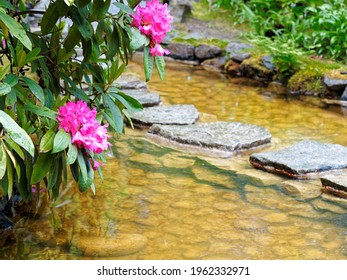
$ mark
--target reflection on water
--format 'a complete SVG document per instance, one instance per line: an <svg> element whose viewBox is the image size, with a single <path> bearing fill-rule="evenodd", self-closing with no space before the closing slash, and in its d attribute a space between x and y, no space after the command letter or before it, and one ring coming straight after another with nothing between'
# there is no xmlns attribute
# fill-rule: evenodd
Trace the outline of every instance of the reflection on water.
<svg viewBox="0 0 347 280"><path fill-rule="evenodd" d="M248 162L248 155L239 155L229 159L211 158L165 148L150 142L145 136L145 132L127 130L127 134L113 140L114 158L110 158L103 170L105 181L97 181L97 195L76 193L77 186L73 185L56 204L70 202L57 208L44 207L39 216L22 218L15 226L17 243L0 250L0 259L87 259L100 258L123 259L347 259L347 202L321 194L319 181L297 182L252 169ZM274 138L271 149L291 144L303 139L313 139L325 142L347 145L347 120L341 115L312 106L303 106L301 102L266 97L259 94L260 88L242 85L215 74L189 67L174 65L167 68L165 82L159 82L155 75L149 85L150 89L159 92L165 104L194 104L199 111L217 115L219 120L247 122L268 127ZM129 70L142 74L141 66L131 65Z"/></svg>

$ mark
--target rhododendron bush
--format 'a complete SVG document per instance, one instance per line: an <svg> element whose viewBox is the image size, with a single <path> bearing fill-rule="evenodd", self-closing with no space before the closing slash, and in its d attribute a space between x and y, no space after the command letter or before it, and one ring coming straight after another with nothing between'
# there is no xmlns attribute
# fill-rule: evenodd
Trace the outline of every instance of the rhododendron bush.
<svg viewBox="0 0 347 280"><path fill-rule="evenodd" d="M161 78L164 78L164 55L170 52L160 46L170 28L172 19L165 4L161 4L158 0L150 0L140 7L139 0L118 1L104 0L52 0L45 11L30 10L25 6L26 0L0 1L0 81L0 199L13 197L13 193L19 193L22 198L30 199L33 191L45 190L54 199L58 197L61 190L66 186L70 172L82 192L91 189L95 194L94 175L96 169L102 178L101 167L105 164L112 133L122 133L124 129L124 120L133 112L142 109L141 103L123 93L117 85L117 80L124 71L134 51L143 49L145 75L147 80L151 77L154 64ZM32 32L25 18L32 13L42 14L41 31ZM116 14L109 14L111 4L119 8ZM81 49L84 56L78 56L77 49Z"/></svg>

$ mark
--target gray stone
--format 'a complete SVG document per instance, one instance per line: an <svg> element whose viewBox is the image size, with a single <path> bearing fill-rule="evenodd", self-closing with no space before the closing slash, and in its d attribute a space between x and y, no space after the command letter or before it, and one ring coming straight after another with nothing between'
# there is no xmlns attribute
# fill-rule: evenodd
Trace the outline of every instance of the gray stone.
<svg viewBox="0 0 347 280"><path fill-rule="evenodd" d="M166 47L170 52L171 53L167 56L174 58L174 59L187 60L193 60L195 59L194 52L194 46L189 44L181 43L177 43L171 42L173 43L169 43Z"/></svg>
<svg viewBox="0 0 347 280"><path fill-rule="evenodd" d="M220 57L216 57L211 59L207 59L202 62L201 65L205 70L215 72L223 72L224 70L224 66L226 63L226 57L222 56Z"/></svg>
<svg viewBox="0 0 347 280"><path fill-rule="evenodd" d="M236 53L235 53L231 55L230 56L231 59L236 62L241 63L245 60L250 58L251 56L249 52L238 52Z"/></svg>
<svg viewBox="0 0 347 280"><path fill-rule="evenodd" d="M277 95L287 95L289 92L287 88L282 83L277 81L272 81L274 82L269 83L268 87L266 89L267 92L270 92Z"/></svg>
<svg viewBox="0 0 347 280"><path fill-rule="evenodd" d="M84 236L79 236L73 239L72 240L72 246L75 247L84 253L85 256L94 257L108 257L125 256L133 254L144 249L147 245L147 239L145 236L137 234L120 234L113 237Z"/></svg>
<svg viewBox="0 0 347 280"><path fill-rule="evenodd" d="M274 71L276 67L275 66L273 63L273 58L270 56L263 56L262 59L262 64L269 70Z"/></svg>
<svg viewBox="0 0 347 280"><path fill-rule="evenodd" d="M330 174L325 176L321 178L324 193L325 192L330 193L336 196L341 197L346 199L347 197L347 178L346 173L342 173L340 174Z"/></svg>
<svg viewBox="0 0 347 280"><path fill-rule="evenodd" d="M137 76L133 74L125 74L118 78L116 82L122 89L132 89L147 88L146 82L142 80Z"/></svg>
<svg viewBox="0 0 347 280"><path fill-rule="evenodd" d="M153 125L148 132L148 133L157 135L176 142L204 148L215 149L227 152L234 152L248 149L270 143L271 139L271 135L267 129L259 126L249 124L234 122L230 123L226 122L213 122L211 123L198 123L193 125L181 126Z"/></svg>
<svg viewBox="0 0 347 280"><path fill-rule="evenodd" d="M342 91L346 88L347 84L347 77L334 78L327 74L327 75L324 76L324 82L327 87L332 90L337 91Z"/></svg>
<svg viewBox="0 0 347 280"><path fill-rule="evenodd" d="M201 60L203 60L213 58L221 54L222 53L222 49L220 47L212 45L204 44L198 45L200 46L195 47L195 57Z"/></svg>
<svg viewBox="0 0 347 280"><path fill-rule="evenodd" d="M194 105L168 105L162 106L145 108L140 112L136 112L131 114L132 120L135 126L140 127L146 127L150 126L154 124L183 125L193 124L197 121L199 114L197 110Z"/></svg>
<svg viewBox="0 0 347 280"><path fill-rule="evenodd" d="M150 107L159 105L161 102L161 100L159 94L152 92L142 88L143 89L129 89L123 90L124 93L136 99L141 103L143 107Z"/></svg>
<svg viewBox="0 0 347 280"><path fill-rule="evenodd" d="M347 147L335 144L325 144L314 141L305 140L300 142L293 146L276 151L265 152L251 155L250 159L250 163L256 168L262 169L270 172L284 175L290 177L304 179L317 177L320 173L338 169L342 169L347 168Z"/></svg>
<svg viewBox="0 0 347 280"><path fill-rule="evenodd" d="M347 87L346 87L343 93L344 94L342 94L340 99L344 101L347 101Z"/></svg>
<svg viewBox="0 0 347 280"><path fill-rule="evenodd" d="M241 51L246 49L253 48L253 46L249 44L237 42L231 42L227 45L226 50L226 51L229 55L233 55L233 54Z"/></svg>

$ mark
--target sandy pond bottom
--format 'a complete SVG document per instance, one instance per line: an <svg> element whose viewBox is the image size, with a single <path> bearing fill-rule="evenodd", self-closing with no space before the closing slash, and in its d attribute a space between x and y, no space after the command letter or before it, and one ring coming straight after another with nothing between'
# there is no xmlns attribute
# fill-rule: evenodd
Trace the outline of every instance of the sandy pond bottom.
<svg viewBox="0 0 347 280"><path fill-rule="evenodd" d="M55 204L64 204L57 208L44 206L39 210L40 216L22 218L15 226L16 244L0 249L0 259L229 259L347 259L347 202L321 194L319 181L295 181L251 169L247 154L237 155L232 158L217 158L177 151L162 147L149 141L143 132L127 130L127 134L113 140L113 158L109 158L103 170L104 182L97 180L97 195L77 193L75 184L69 184L69 188ZM301 102L265 97L259 94L259 88L239 84L237 80L231 80L197 69L180 65L168 65L165 82L159 82L155 76L149 84L149 88L160 93L165 104L194 104L201 112L214 114L222 121L240 121L267 127L273 135L272 146L266 149L277 149L304 139L347 145L347 120L342 115L312 106L303 106ZM130 71L142 74L141 68L135 64L130 66Z"/></svg>

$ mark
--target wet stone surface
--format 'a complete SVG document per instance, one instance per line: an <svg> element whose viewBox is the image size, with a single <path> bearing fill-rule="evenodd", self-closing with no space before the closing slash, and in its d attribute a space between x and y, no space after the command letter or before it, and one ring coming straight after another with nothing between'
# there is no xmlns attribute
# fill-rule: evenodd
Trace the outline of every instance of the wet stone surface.
<svg viewBox="0 0 347 280"><path fill-rule="evenodd" d="M143 88L143 89L147 88L146 82L140 79L137 75L131 74L124 74L118 79L117 79L116 83L123 89L138 89Z"/></svg>
<svg viewBox="0 0 347 280"><path fill-rule="evenodd" d="M333 174L327 175L321 178L322 186L323 184L323 189L325 192L333 194L340 197L345 198L347 199L347 178L345 173L340 173L342 174Z"/></svg>
<svg viewBox="0 0 347 280"><path fill-rule="evenodd" d="M159 105L162 102L158 93L151 92L148 90L144 88L139 88L141 89L129 89L123 90L124 93L136 99L141 103L143 107L150 107Z"/></svg>
<svg viewBox="0 0 347 280"><path fill-rule="evenodd" d="M259 153L251 155L250 161L253 166L257 168L291 177L303 179L317 177L320 173L334 170L347 168L347 147L335 144L326 144L314 141L302 141L293 146L281 150Z"/></svg>
<svg viewBox="0 0 347 280"><path fill-rule="evenodd" d="M199 113L194 105L169 105L165 106L153 107L148 108L144 108L141 112L137 112L132 114L132 120L135 126L140 127L148 127L154 124L175 125L187 125L195 123L199 117Z"/></svg>
<svg viewBox="0 0 347 280"><path fill-rule="evenodd" d="M213 122L211 123L198 123L193 125L181 126L154 125L150 128L149 133L158 135L167 139L181 143L205 148L214 149L230 152L234 152L248 149L270 143L271 139L271 135L267 129L259 126L236 122L229 123L227 122Z"/></svg>

